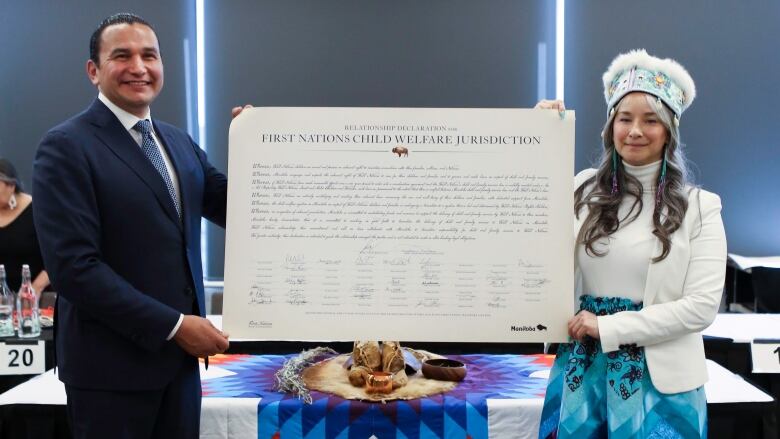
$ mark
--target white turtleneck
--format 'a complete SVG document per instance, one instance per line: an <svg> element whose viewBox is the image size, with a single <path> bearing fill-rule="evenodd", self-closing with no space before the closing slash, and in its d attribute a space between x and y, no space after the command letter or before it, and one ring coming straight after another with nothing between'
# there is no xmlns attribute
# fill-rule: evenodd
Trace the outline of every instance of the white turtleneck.
<svg viewBox="0 0 780 439"><path fill-rule="evenodd" d="M653 256L656 238L653 234L652 216L655 205L655 191L661 161L642 166L633 166L623 162L625 171L639 180L643 189L642 199L643 203L642 211L637 218L628 223L627 218L636 215L636 208L630 213L631 206L635 200L633 197L624 197L619 210L620 227L616 232L596 243L595 248L600 252L606 251L605 256L595 257L587 254L583 245L578 245L576 256L583 276L583 293L598 297L624 297L638 303L643 300L648 267Z"/></svg>

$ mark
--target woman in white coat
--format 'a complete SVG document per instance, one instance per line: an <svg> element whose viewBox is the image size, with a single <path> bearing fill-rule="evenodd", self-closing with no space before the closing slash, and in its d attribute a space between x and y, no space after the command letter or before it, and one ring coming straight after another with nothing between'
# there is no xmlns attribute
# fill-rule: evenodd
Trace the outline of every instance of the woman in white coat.
<svg viewBox="0 0 780 439"><path fill-rule="evenodd" d="M604 147L600 167L583 171L575 177L575 274L580 310L567 324L572 341L560 347L550 376L540 427L539 438L641 437L706 437L706 401L703 384L708 380L701 331L713 321L719 306L725 277L726 243L719 196L692 185L680 142L680 117L695 98L695 84L686 70L675 61L651 56L641 49L617 56L603 76L608 116L602 134ZM564 110L562 101L541 101L536 108Z"/></svg>

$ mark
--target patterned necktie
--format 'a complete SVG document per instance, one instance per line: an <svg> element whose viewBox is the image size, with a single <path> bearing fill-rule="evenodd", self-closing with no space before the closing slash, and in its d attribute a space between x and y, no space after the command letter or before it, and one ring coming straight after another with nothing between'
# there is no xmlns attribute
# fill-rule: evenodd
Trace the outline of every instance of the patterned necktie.
<svg viewBox="0 0 780 439"><path fill-rule="evenodd" d="M175 208L181 219L181 209L174 188L171 178L168 172L162 155L152 135L152 126L149 120L144 119L138 121L133 128L142 134L142 139L141 146L144 153L161 176L166 186Z"/></svg>

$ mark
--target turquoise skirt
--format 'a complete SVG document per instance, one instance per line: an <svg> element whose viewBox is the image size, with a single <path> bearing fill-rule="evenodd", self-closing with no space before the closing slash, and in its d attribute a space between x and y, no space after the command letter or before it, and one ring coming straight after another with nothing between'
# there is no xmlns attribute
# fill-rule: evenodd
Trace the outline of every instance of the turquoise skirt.
<svg viewBox="0 0 780 439"><path fill-rule="evenodd" d="M647 370L643 348L632 345L621 346L619 350L604 354L598 341L587 337L582 343L575 341L560 346L549 377L538 438L703 438L707 437L706 398L703 386L687 392L672 394L662 394L653 386ZM605 315L628 310L639 310L643 306L622 298L596 298L587 295L581 297L581 310L586 310L598 315Z"/></svg>

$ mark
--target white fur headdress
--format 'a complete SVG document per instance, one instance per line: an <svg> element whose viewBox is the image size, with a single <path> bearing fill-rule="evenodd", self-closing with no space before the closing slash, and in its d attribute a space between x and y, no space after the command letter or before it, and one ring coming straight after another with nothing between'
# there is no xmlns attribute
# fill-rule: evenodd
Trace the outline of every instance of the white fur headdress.
<svg viewBox="0 0 780 439"><path fill-rule="evenodd" d="M696 90L694 82L689 73L677 62L669 58L663 59L649 55L643 48L618 55L612 62L607 70L603 75L604 95L609 111L613 108L620 99L628 93L635 91L639 91L651 94L658 97L674 111L678 118L690 106L696 95Z"/></svg>

